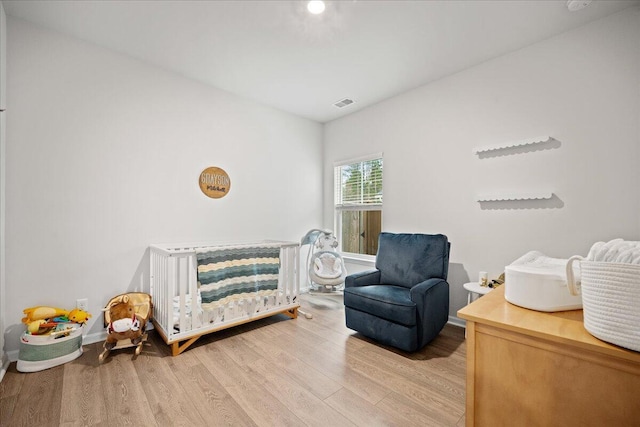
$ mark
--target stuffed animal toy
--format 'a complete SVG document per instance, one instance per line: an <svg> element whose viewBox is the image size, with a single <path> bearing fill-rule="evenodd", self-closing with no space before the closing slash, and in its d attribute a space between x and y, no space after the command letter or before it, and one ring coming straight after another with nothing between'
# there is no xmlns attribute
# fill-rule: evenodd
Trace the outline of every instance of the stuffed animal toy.
<svg viewBox="0 0 640 427"><path fill-rule="evenodd" d="M87 322L92 315L80 309L74 309L70 311L58 308L45 306L37 306L23 310L26 316L21 321L27 325L27 333L34 335L42 335L51 333L61 324L72 323L83 324Z"/></svg>
<svg viewBox="0 0 640 427"><path fill-rule="evenodd" d="M42 319L38 319L28 323L27 326L27 330L29 333L34 335L39 333L41 326L46 323L46 320Z"/></svg>
<svg viewBox="0 0 640 427"><path fill-rule="evenodd" d="M67 316L69 312L66 310L58 308L45 306L37 306L25 309L24 308L23 313L27 316L22 319L22 323L29 324L37 320L49 319L60 316Z"/></svg>
<svg viewBox="0 0 640 427"><path fill-rule="evenodd" d="M105 309L108 313L109 322L107 326L107 331L108 335L104 346L107 351L113 349L120 340L125 340L129 339L133 345L137 345L142 341L142 337L146 326L146 320L135 313L135 305L128 295L122 295L122 297L115 300Z"/></svg>
<svg viewBox="0 0 640 427"><path fill-rule="evenodd" d="M89 318L92 317L91 314L86 312L86 311L79 309L75 308L77 309L72 309L68 314L67 316L69 321L81 324L88 322Z"/></svg>

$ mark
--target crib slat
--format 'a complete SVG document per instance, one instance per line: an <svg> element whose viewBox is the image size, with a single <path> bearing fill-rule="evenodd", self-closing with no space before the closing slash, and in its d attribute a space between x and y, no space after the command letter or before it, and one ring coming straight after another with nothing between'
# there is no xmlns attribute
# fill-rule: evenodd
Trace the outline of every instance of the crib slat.
<svg viewBox="0 0 640 427"><path fill-rule="evenodd" d="M200 310L198 300L197 277L197 260L195 255L190 255L187 257L188 281L188 287L191 298L191 329L196 329L202 326L201 318L199 314Z"/></svg>
<svg viewBox="0 0 640 427"><path fill-rule="evenodd" d="M178 258L178 263L179 269L178 273L179 299L179 330L183 332L188 330L187 324L186 313L186 291L187 285L186 280L184 280L186 270L184 265L185 263L185 258L182 256Z"/></svg>
<svg viewBox="0 0 640 427"><path fill-rule="evenodd" d="M167 300L163 303L165 303L166 317L166 323L163 325L169 336L173 335L174 333L172 325L173 321L172 316L172 300L169 306L169 299L172 295L176 295L177 266L176 266L178 258L173 258L173 257L168 260L168 279L169 283L167 295Z"/></svg>

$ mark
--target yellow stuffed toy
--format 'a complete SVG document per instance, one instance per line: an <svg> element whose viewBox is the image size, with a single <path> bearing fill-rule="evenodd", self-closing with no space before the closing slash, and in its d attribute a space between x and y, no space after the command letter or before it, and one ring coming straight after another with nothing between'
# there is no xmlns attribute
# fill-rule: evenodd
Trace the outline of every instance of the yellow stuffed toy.
<svg viewBox="0 0 640 427"><path fill-rule="evenodd" d="M53 307L43 306L36 306L30 308L24 309L23 313L27 316L22 319L22 323L29 324L37 320L51 319L57 317L64 316L66 317L69 313L69 311L62 309Z"/></svg>
<svg viewBox="0 0 640 427"><path fill-rule="evenodd" d="M67 316L70 322L79 323L79 324L83 324L87 322L91 316L92 315L83 310L79 309L75 308L77 309L72 309L68 314Z"/></svg>
<svg viewBox="0 0 640 427"><path fill-rule="evenodd" d="M38 334L39 331L41 326L47 322L43 319L39 319L28 323L27 325L27 329L29 333L33 335Z"/></svg>

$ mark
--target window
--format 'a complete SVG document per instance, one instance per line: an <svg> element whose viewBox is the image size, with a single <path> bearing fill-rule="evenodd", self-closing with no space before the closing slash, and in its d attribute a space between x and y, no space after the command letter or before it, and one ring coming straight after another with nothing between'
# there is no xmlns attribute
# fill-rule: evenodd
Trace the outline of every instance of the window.
<svg viewBox="0 0 640 427"><path fill-rule="evenodd" d="M334 167L334 184L336 227L336 234L339 238L343 252L374 255L377 253L378 237L382 229L383 177L383 156L379 154L359 160L354 160L338 164Z"/></svg>

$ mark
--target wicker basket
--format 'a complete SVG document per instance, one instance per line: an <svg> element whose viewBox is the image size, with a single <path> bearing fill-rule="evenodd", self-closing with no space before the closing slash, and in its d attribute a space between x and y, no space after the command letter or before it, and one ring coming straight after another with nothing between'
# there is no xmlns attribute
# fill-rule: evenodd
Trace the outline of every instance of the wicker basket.
<svg viewBox="0 0 640 427"><path fill-rule="evenodd" d="M583 305L584 326L589 333L602 340L635 351L640 351L640 265L589 261L585 260L580 257L572 257L567 264L567 276L569 288L573 293L577 291L573 278L572 267L573 260L580 260L581 272L581 289Z"/></svg>

